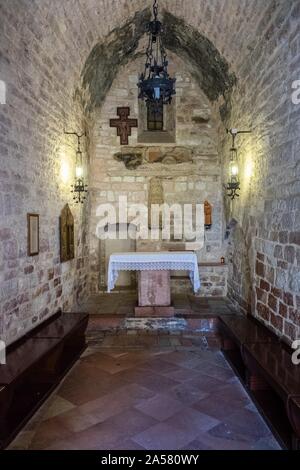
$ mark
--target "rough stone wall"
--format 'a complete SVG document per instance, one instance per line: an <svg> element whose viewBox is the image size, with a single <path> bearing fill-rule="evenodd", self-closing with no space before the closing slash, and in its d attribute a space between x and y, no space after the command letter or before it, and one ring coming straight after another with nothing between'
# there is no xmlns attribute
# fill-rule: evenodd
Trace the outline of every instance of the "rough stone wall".
<svg viewBox="0 0 300 470"><path fill-rule="evenodd" d="M73 99L76 81L70 80L64 71L73 71L72 59L75 53L75 46L68 42L54 17L47 16L46 11L33 2L2 1L0 5L1 24L0 29L0 78L5 81L7 88L6 104L0 106L0 153L1 157L0 180L0 335L9 343L21 336L41 321L54 313L60 308L70 310L86 289L87 246L86 241L86 222L83 208L73 205L70 190L74 168L76 141L64 135L64 130L80 130L84 124L80 108ZM59 254L59 213L66 203L69 203L75 217L76 257L73 261L61 264ZM32 257L27 257L27 216L28 212L40 214L40 255Z"/></svg>
<svg viewBox="0 0 300 470"><path fill-rule="evenodd" d="M171 205L175 203L203 203L206 199L213 205L213 226L205 235L205 246L198 254L200 262L219 262L224 253L223 242L224 235L221 178L221 167L217 150L216 117L212 112L209 102L190 75L178 57L170 54L171 74L176 72L177 82L176 109L176 143L164 144L155 143L151 144L137 143L138 135L137 129L132 129L132 135L129 139L129 146L120 147L120 141L115 128L110 128L108 119L116 117L116 106L130 106L131 117L140 119L136 85L138 75L143 66L143 59L138 59L120 70L101 108L95 112L92 136L92 155L90 164L91 182L91 219L90 230L91 262L91 292L99 291L99 241L95 235L96 227L100 219L95 215L99 204L109 202L116 206L119 196L126 195L129 203L141 203L148 204L149 183L152 178L161 177L165 202ZM136 158L132 167L124 164L120 155L142 155L137 165ZM215 290L216 286L208 283L202 293L215 292L215 295L222 295L227 289Z"/></svg>
<svg viewBox="0 0 300 470"><path fill-rule="evenodd" d="M300 78L300 52L299 33L300 5L298 1L272 2L257 26L257 39L248 54L244 56L240 68L238 84L232 98L232 113L230 119L226 124L230 127L254 130L251 135L239 138L241 179L242 185L241 197L231 205L226 201L227 222L234 219L237 223L231 232L229 251L231 262L229 272L229 293L231 298L246 311L250 311L279 335L283 335L289 341L299 338L300 330L300 163L299 155L300 106L292 103L292 82ZM223 154L228 155L229 139L224 138ZM229 160L225 159L224 174L225 179Z"/></svg>
<svg viewBox="0 0 300 470"><path fill-rule="evenodd" d="M199 269L201 280L201 287L199 291L196 296L199 297L226 297L228 292L227 276L228 276L228 265L212 264L200 264ZM191 284L188 277L183 277L175 274L171 276L171 284L172 292L179 294L193 293L191 288Z"/></svg>
<svg viewBox="0 0 300 470"><path fill-rule="evenodd" d="M146 7L144 0L51 0L0 0L0 79L7 83L7 105L0 105L0 122L1 181L0 213L1 217L1 311L0 332L8 326L9 338L14 338L31 326L31 314L25 306L31 304L36 282L41 285L36 272L52 268L51 258L57 260L58 248L57 218L61 204L68 201L69 193L59 176L62 159L57 155L62 152L68 160L70 142L62 138L64 125L72 128L82 125L81 112L74 109L73 92L80 82L80 74L92 49L116 28L122 26L139 11ZM237 77L238 83L232 102L232 117L228 124L248 128L252 122L256 132L249 140L240 140L245 143L241 156L247 174L254 169L252 178L243 178L243 193L241 201L228 211L228 222L234 217L239 223L230 240L230 251L235 254L229 278L231 295L248 310L252 291L266 287L261 301L252 295L252 313L265 317L265 321L290 339L296 336L299 322L298 276L299 256L298 227L299 205L297 188L299 172L297 165L299 122L299 110L290 101L290 83L299 77L299 0L225 0L211 2L207 0L161 0L160 5L210 40L226 60ZM43 218L53 222L54 232L44 231L42 222L42 239L50 239L49 245L34 266L34 273L23 274L27 260L25 253L26 228L25 217L27 211L40 209ZM8 301L18 298L19 293L30 292L30 300L25 302L21 309ZM101 181L104 191L109 191L108 184L131 184L132 180L120 181L120 176L111 175L114 180ZM282 289L276 304L268 291L269 286L259 281L269 282L270 288ZM140 174L136 183L141 185L137 192L144 192L145 176ZM53 304L55 288L51 278L49 290ZM192 45L182 42L181 47L188 52ZM256 261L258 252L260 257L256 275ZM189 57L192 68L198 64ZM248 164L247 154L254 157ZM198 35L191 34L191 41ZM129 172L124 178L132 178ZM255 243L250 240L254 233ZM4 312L4 301L8 307Z"/></svg>

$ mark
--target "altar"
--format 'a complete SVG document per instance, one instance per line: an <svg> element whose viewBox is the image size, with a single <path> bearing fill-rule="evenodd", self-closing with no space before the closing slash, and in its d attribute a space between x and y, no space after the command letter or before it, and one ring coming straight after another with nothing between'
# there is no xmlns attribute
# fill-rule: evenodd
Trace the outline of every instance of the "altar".
<svg viewBox="0 0 300 470"><path fill-rule="evenodd" d="M170 275L171 271L188 271L194 292L197 293L200 288L200 281L197 257L195 253L191 252L139 252L135 253L115 253L110 256L108 270L108 293L114 289L118 276L121 271L138 271L138 305L135 310L136 316L174 316L174 311L171 300L171 290Z"/></svg>

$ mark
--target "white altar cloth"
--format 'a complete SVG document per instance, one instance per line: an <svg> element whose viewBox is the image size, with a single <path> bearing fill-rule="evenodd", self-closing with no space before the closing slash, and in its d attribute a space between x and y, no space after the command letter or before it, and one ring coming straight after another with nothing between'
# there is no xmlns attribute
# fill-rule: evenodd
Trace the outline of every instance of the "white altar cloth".
<svg viewBox="0 0 300 470"><path fill-rule="evenodd" d="M195 293L200 289L200 281L197 257L195 253L187 252L135 252L133 253L116 253L111 255L109 260L108 275L108 292L110 292L115 286L118 277L119 271L158 271L162 270L167 271L188 271L191 282Z"/></svg>

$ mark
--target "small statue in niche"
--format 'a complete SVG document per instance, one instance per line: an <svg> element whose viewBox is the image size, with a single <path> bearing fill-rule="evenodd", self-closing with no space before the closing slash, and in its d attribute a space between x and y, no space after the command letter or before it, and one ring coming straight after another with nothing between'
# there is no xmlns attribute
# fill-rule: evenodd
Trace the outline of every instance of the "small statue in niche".
<svg viewBox="0 0 300 470"><path fill-rule="evenodd" d="M60 220L60 258L62 263L70 260L74 259L75 255L74 240L74 218L72 214L68 204L64 208L61 213Z"/></svg>
<svg viewBox="0 0 300 470"><path fill-rule="evenodd" d="M212 225L212 208L211 204L207 201L204 202L204 207L205 225L205 229L207 230L211 229Z"/></svg>

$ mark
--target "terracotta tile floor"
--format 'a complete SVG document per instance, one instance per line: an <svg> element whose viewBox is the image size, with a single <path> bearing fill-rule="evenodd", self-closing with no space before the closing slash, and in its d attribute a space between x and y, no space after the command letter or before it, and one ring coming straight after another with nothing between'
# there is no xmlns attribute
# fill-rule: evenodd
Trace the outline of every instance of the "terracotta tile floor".
<svg viewBox="0 0 300 470"><path fill-rule="evenodd" d="M108 315L110 301L106 300L105 309L100 303L93 307L95 316L91 319L88 332L89 347L53 395L38 412L11 445L9 449L80 449L129 450L133 449L178 450L201 450L280 449L274 438L218 349L218 341L209 333L197 330L202 318L186 318L185 328L171 330L161 329L127 329L118 320L116 312ZM214 307L217 311L231 309L224 301L211 301L210 306L202 300L206 310L212 315ZM199 303L191 309L197 315L201 309ZM188 311L190 303L180 307Z"/></svg>

